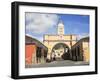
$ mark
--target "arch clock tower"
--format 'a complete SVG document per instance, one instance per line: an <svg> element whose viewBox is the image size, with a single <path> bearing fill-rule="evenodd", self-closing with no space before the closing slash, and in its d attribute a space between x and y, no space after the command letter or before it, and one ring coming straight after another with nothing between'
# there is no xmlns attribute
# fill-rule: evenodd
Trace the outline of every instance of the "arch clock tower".
<svg viewBox="0 0 100 81"><path fill-rule="evenodd" d="M43 40L44 45L48 48L48 53L47 58L49 58L50 60L51 56L53 47L57 44L62 43L66 45L66 47L67 45L70 50L71 46L73 46L77 41L77 36L76 35L68 34L70 35L65 34L64 29L64 23L60 20L57 25L57 32L54 34L45 34Z"/></svg>

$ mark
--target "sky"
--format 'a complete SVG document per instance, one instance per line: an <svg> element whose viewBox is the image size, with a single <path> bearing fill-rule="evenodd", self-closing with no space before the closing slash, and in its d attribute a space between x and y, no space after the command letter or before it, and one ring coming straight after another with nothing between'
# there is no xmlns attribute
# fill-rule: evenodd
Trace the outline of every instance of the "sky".
<svg viewBox="0 0 100 81"><path fill-rule="evenodd" d="M89 16L87 15L83 15L79 14L81 15L69 14L58 14L42 13L33 13L35 12L31 13L33 12L29 13L31 12L26 12L25 15L25 27L26 25L25 29L26 28L25 32L26 30L26 35L28 35L33 37L37 39L42 42L43 40L43 35L46 34L57 34L57 25L60 19L64 24L65 35L66 34L75 34L79 37L77 38L80 39L84 37L89 36Z"/></svg>

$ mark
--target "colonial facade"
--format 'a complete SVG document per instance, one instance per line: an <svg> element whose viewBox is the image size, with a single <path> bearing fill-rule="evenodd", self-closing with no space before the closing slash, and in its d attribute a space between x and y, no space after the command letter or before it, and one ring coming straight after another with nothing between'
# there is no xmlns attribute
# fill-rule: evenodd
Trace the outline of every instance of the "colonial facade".
<svg viewBox="0 0 100 81"><path fill-rule="evenodd" d="M71 48L77 41L77 36L75 35L70 34L72 35L67 35L63 32L65 32L64 29L64 25L62 21L61 20L58 24L57 29L57 33L53 35L54 34L45 34L44 37L43 41L44 45L48 48L48 57L47 58L49 59L54 56L59 57L59 58L63 55L61 54L65 54L63 53L66 52L66 51L71 49ZM54 52L55 55L53 55ZM58 50L57 48L58 46Z"/></svg>

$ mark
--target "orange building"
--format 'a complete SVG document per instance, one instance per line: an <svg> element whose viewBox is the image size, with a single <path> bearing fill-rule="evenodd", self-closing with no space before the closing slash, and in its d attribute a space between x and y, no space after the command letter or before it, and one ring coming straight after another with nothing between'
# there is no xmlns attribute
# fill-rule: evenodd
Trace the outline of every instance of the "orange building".
<svg viewBox="0 0 100 81"><path fill-rule="evenodd" d="M25 45L25 49L26 57L25 55L26 59L26 64L30 64L35 63L35 58L36 52L36 45L31 43L32 44L27 44ZM32 60L33 58L34 60L34 61Z"/></svg>
<svg viewBox="0 0 100 81"><path fill-rule="evenodd" d="M47 47L46 47L39 41L34 38L30 37L31 36L26 36L25 39L25 64L26 66L29 65L40 63L45 63L46 61L47 53L47 49L48 51Z"/></svg>

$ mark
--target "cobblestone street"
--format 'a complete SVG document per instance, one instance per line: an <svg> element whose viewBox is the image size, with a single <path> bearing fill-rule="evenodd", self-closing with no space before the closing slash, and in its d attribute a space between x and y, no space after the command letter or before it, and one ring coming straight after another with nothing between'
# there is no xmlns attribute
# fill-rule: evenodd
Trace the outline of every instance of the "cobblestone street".
<svg viewBox="0 0 100 81"><path fill-rule="evenodd" d="M65 60L61 61L54 61L49 63L39 64L35 64L26 66L26 68L33 68L46 67L54 67L67 66L78 66L85 65L89 65L89 63L81 61L74 61L68 60Z"/></svg>

